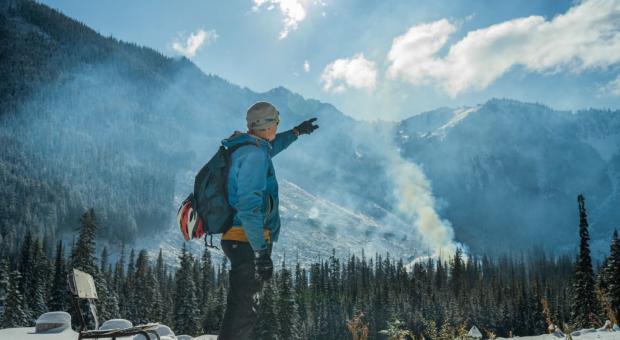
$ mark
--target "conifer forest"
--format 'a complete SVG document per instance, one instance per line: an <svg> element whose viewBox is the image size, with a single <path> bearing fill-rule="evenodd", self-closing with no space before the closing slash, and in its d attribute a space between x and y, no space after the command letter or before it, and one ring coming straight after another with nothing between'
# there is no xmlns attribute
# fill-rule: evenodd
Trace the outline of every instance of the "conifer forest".
<svg viewBox="0 0 620 340"><path fill-rule="evenodd" d="M620 310L620 239L614 231L609 254L600 265L593 266L589 249L588 223L584 197L578 197L580 249L574 256L552 256L540 248L519 254L508 254L496 258L464 253L460 250L450 259L429 259L418 262L408 271L402 261L387 254L365 254L340 260L335 254L306 268L288 260L279 264L274 277L265 284L255 334L257 339L449 339L463 336L474 324L486 337L542 334L555 327L565 331L600 326L607 320L617 323ZM3 251L0 263L0 327L5 328L31 324L45 311L70 311L78 321L68 297L67 274L69 269L76 268L93 274L99 295L96 308L100 319L126 318L136 324L157 320L171 327L179 334L217 333L224 314L228 286L227 263L215 265L207 247L201 257L194 257L183 246L176 269L166 266L160 250L158 258L151 258L145 250L127 249L115 263L110 263L106 247L96 255L97 218L94 210L90 209L81 216L79 234L73 244L65 244L30 232L26 233L15 252Z"/></svg>

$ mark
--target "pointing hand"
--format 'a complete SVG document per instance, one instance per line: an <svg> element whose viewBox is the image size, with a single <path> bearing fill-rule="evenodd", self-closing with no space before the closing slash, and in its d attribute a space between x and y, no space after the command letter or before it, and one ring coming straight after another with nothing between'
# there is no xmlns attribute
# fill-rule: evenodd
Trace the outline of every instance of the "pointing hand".
<svg viewBox="0 0 620 340"><path fill-rule="evenodd" d="M312 132L316 129L320 127L317 125L313 125L313 124L317 119L318 118L313 118L303 122L299 125L294 128L294 130L296 130L298 135L307 134L313 133Z"/></svg>

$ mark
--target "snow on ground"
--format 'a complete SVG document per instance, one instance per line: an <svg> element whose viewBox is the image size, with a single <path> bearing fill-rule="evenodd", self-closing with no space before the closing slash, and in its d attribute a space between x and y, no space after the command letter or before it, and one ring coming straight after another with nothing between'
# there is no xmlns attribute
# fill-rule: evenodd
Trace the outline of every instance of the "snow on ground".
<svg viewBox="0 0 620 340"><path fill-rule="evenodd" d="M461 108L454 111L453 116L448 122L431 133L430 136L438 136L442 139L447 136L447 132L466 118L470 114L479 110L480 106L469 108Z"/></svg>
<svg viewBox="0 0 620 340"><path fill-rule="evenodd" d="M361 256L362 248L367 256L372 256L376 253L383 255L389 251L391 257L400 258L411 261L416 253L416 249L423 249L422 244L416 240L416 236L402 232L409 229L409 225L384 209L385 221L379 221L363 213L351 210L321 197L312 194L286 179L280 179L280 213L282 224L279 242L275 244L272 256L274 264L280 264L285 256L289 266L298 259L303 267L308 267L319 259L329 258L334 248L338 257L349 257L352 253ZM162 249L164 259L170 265L178 265L178 257L184 241L193 255L200 257L204 247L204 239L185 242L178 229L175 216L170 222L170 226L167 230L145 236L139 240L139 244L133 245L135 249L146 248L151 258L156 258L160 249ZM171 209L177 209L181 201L187 196L181 193L189 193L192 176L189 172L187 176L180 176L177 182L175 201ZM211 250L212 260L216 266L220 264L224 256L222 250ZM220 236L216 234L213 238L213 245L220 246ZM383 209L377 205L374 209Z"/></svg>
<svg viewBox="0 0 620 340"><path fill-rule="evenodd" d="M620 340L620 332L608 332L610 331L600 332L595 331L593 332L577 335L571 335L573 340ZM565 336L550 334L545 335L521 337L510 338L512 339L533 340L552 340L567 339L567 337ZM499 339L507 339L505 338L496 338ZM577 333L576 331L572 334Z"/></svg>
<svg viewBox="0 0 620 340"><path fill-rule="evenodd" d="M53 332L41 333L37 334L34 327L27 327L23 328L12 328L0 330L0 340L39 340L37 339L45 340L78 340L78 333L70 329L66 329L60 332Z"/></svg>
<svg viewBox="0 0 620 340"><path fill-rule="evenodd" d="M78 333L71 329L71 316L65 312L49 312L42 315L37 319L35 327L28 327L0 329L0 340L74 340L78 339ZM155 330L162 340L190 340L194 339L205 340L217 340L217 335L202 335L196 338L186 335L176 335L167 325L159 324ZM123 319L113 319L104 322L99 329L104 330L123 329L134 326L130 321ZM136 340L147 340L140 334L135 336L117 337L117 339ZM98 339L110 339L107 336Z"/></svg>
<svg viewBox="0 0 620 340"><path fill-rule="evenodd" d="M194 340L217 340L217 335L201 335L203 336L195 337Z"/></svg>
<svg viewBox="0 0 620 340"><path fill-rule="evenodd" d="M71 329L67 329L59 331L52 331L44 333L36 333L34 327L25 327L21 328L12 328L0 330L0 340L78 340L78 333ZM183 340L187 339L202 340L217 340L217 335L202 335L194 338L167 336L161 336L161 340ZM140 336L130 337L116 338L119 339L136 340L144 338ZM111 339L109 338L98 338L101 340Z"/></svg>
<svg viewBox="0 0 620 340"><path fill-rule="evenodd" d="M59 332L36 333L34 327L26 327L22 328L12 328L0 330L0 340L76 340L79 334L71 329L66 329ZM620 340L620 331L603 331L592 329L587 330L583 330L572 333L572 340ZM538 336L516 337L510 339L536 340L552 340L567 339L567 337L559 334L547 334ZM217 340L217 335L203 335L192 338L195 340ZM179 338L174 337L162 337L162 339L173 340ZM499 339L508 339L506 338L496 338Z"/></svg>

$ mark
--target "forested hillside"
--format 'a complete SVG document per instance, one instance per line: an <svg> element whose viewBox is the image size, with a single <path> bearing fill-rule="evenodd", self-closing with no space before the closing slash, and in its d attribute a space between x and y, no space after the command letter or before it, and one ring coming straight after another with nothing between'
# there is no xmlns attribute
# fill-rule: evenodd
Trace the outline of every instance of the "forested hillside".
<svg viewBox="0 0 620 340"><path fill-rule="evenodd" d="M606 259L600 266L592 266L585 208L580 200L580 219L573 218L573 225L580 224L581 248L578 255L552 256L539 247L517 254L494 257L465 254L460 250L451 259L424 259L407 269L402 260L386 254L365 254L346 257L336 253L305 268L290 258L277 264L275 277L265 283L254 339L395 339L406 336L429 339L452 339L465 336L472 326L478 327L486 338L545 334L549 330L569 333L583 328L602 327L607 319L617 323L620 311L620 240L615 232ZM171 327L176 334L219 334L229 288L227 261L216 265L209 250L197 257L190 254L184 245L181 249L176 270L165 263L161 253L154 259L144 250L125 249L119 259L113 264L106 248L96 254L96 232L99 224L94 210L88 210L81 216L79 237L71 248L59 241L53 250L30 232L25 235L17 252L6 257L0 257L0 328L32 325L39 314L53 310L70 310L75 325L79 318L67 299L66 272L73 267L93 274L99 295L97 310L100 319L125 318L136 324L158 321Z"/></svg>
<svg viewBox="0 0 620 340"><path fill-rule="evenodd" d="M101 213L101 220L109 228L101 231L102 236L114 237L126 241L134 238L138 225L147 225L154 231L162 228L168 214L174 187L174 170L168 164L183 162L188 156L180 146L183 141L178 136L179 127L170 115L161 114L163 108L153 101L155 95L169 88L166 76L187 61L174 61L154 51L100 36L86 26L69 19L55 11L30 1L9 2L0 15L1 78L0 105L2 160L0 164L0 187L9 204L2 206L2 234L12 240L29 228L36 232L54 233L57 228L72 231L85 206L97 206ZM167 128L155 130L159 125Z"/></svg>
<svg viewBox="0 0 620 340"><path fill-rule="evenodd" d="M420 114L412 111L411 118L398 122L361 122L346 116L331 105L303 97L279 86L262 94L230 83L214 75L206 75L186 58L169 58L154 50L100 35L85 25L31 0L10 0L0 5L0 158L0 192L6 203L0 206L0 231L5 249L14 251L27 229L53 242L59 233L73 231L83 210L94 207L100 220L99 236L114 242L127 243L171 229L179 197L187 195L193 175L215 151L221 139L245 127L245 110L256 100L271 100L282 114L281 130L286 130L311 117L318 117L321 129L310 138L302 138L274 160L280 178L314 196L334 203L379 227L356 231L349 225L338 225L320 216L332 216L339 208L323 211L312 203L296 201L299 192L291 192L286 205L292 218L284 222L293 233L304 234L306 220L318 226L315 232L349 238L352 244L383 244L386 239L422 241L417 208L398 194L403 182L414 187L427 187L402 176L410 162L417 164L428 181L429 200L438 216L451 224L456 240L479 252L498 253L523 241L541 244L550 237L559 240L550 246L556 251L571 252L576 247L568 227L573 197L582 191L590 198L591 212L596 217L592 233L599 256L606 243L605 238L617 225L620 213L615 207L620 201L620 112L594 109L575 112L557 111L542 105L495 98L477 106L454 109L444 108ZM405 244L418 254L437 245Z"/></svg>

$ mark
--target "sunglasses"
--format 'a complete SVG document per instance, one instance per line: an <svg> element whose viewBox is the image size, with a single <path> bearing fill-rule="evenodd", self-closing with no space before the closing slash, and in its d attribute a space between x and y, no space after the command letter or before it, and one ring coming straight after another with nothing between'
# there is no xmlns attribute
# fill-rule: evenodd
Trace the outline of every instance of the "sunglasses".
<svg viewBox="0 0 620 340"><path fill-rule="evenodd" d="M280 121L279 115L278 115L274 118L265 119L265 121L270 122L274 122L275 120L276 125L278 125Z"/></svg>

